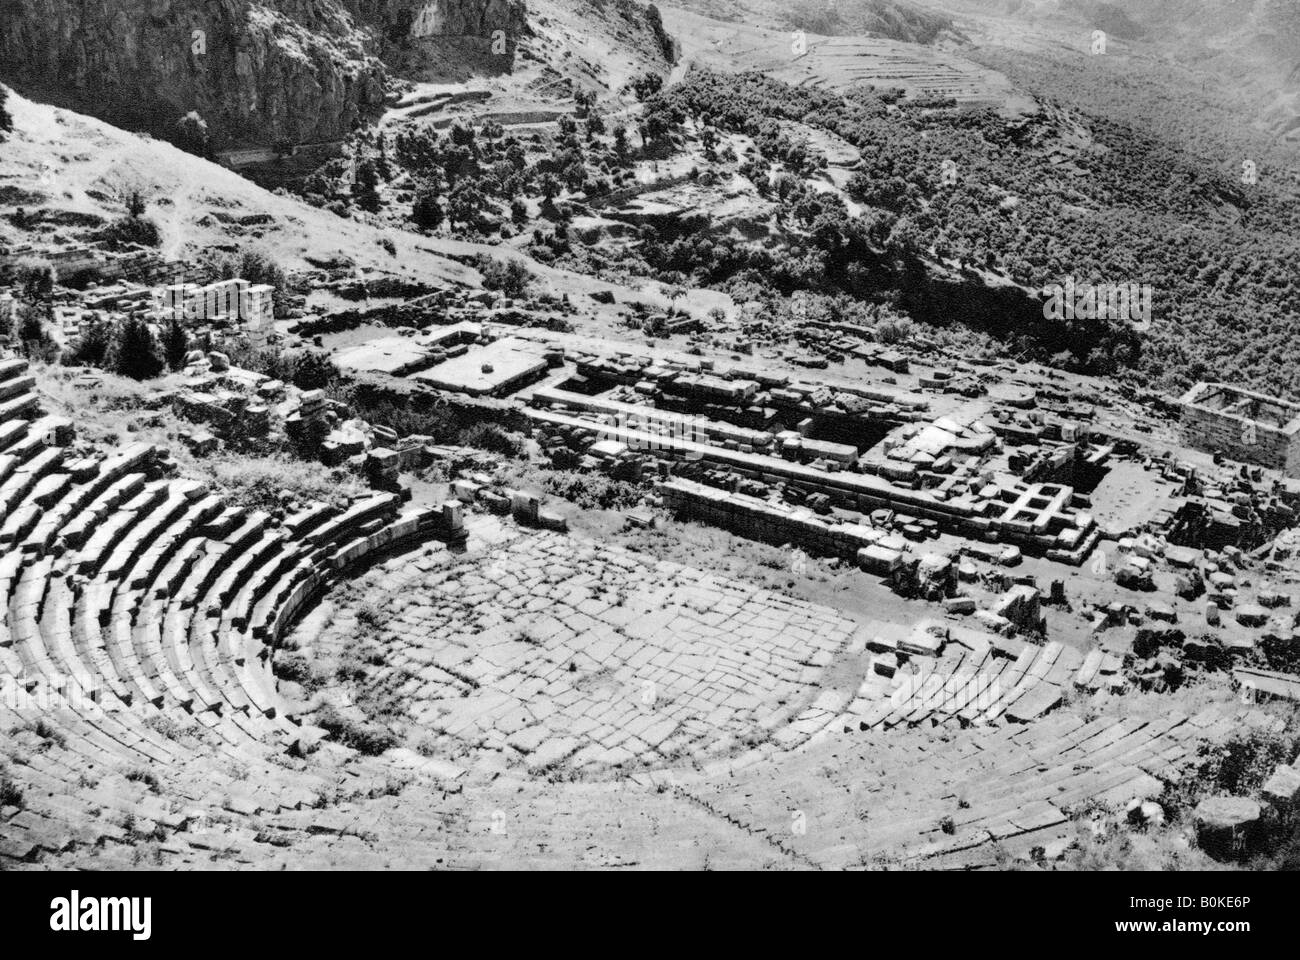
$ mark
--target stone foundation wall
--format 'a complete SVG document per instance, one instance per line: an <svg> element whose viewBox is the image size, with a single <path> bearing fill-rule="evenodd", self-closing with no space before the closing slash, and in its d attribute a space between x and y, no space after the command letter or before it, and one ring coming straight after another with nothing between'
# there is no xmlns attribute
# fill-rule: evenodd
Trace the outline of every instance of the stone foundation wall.
<svg viewBox="0 0 1300 960"><path fill-rule="evenodd" d="M1210 410L1198 405L1184 405L1182 413L1180 431L1181 440L1186 445L1209 452L1220 451L1229 458L1259 465L1285 472L1289 476L1300 476L1300 445L1279 428L1265 425L1241 416Z"/></svg>

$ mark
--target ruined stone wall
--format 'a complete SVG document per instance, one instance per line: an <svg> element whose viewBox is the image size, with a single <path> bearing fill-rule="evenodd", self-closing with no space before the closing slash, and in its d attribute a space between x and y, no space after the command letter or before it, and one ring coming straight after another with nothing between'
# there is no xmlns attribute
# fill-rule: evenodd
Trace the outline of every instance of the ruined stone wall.
<svg viewBox="0 0 1300 960"><path fill-rule="evenodd" d="M1184 404L1179 433L1184 444L1208 452L1220 451L1229 458L1286 472L1287 476L1300 476L1300 446L1279 428L1260 423L1241 416L1208 409L1201 405Z"/></svg>
<svg viewBox="0 0 1300 960"><path fill-rule="evenodd" d="M676 480L660 484L658 488L665 506L674 514L732 531L748 538L775 545L793 543L818 556L835 556L855 561L859 550L885 539L885 533L860 525L836 525L802 511L785 510L747 496L733 494L688 481Z"/></svg>

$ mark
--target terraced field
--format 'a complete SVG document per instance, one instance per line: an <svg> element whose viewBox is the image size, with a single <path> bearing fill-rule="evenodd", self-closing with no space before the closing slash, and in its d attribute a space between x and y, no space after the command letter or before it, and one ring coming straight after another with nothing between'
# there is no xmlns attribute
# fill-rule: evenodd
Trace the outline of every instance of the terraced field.
<svg viewBox="0 0 1300 960"><path fill-rule="evenodd" d="M665 26L683 42L682 59L673 75L679 76L694 66L733 71L758 70L791 85L811 85L839 92L860 84L903 89L910 96L924 95L950 97L966 104L992 106L1012 117L1037 110L1033 99L1017 91L1004 76L971 62L952 50L868 36L846 37L824 37L811 34L804 35L742 23L722 22L676 7L662 7Z"/></svg>

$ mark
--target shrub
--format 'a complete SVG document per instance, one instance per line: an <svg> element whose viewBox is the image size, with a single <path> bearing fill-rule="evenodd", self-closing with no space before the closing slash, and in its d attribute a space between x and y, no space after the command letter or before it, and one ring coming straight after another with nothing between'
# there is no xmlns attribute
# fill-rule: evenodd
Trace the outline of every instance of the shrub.
<svg viewBox="0 0 1300 960"><path fill-rule="evenodd" d="M291 350L257 349L244 339L227 345L226 352L233 365L262 374L273 379L289 382L303 390L332 388L339 381L339 371L326 353L314 350Z"/></svg>
<svg viewBox="0 0 1300 960"><path fill-rule="evenodd" d="M377 756L398 745L401 741L391 730L379 724L367 723L346 717L330 704L317 713L316 724L324 729L340 743L368 756Z"/></svg>
<svg viewBox="0 0 1300 960"><path fill-rule="evenodd" d="M286 651L278 655L273 662L273 671L278 678L298 684L310 693L322 686L323 680L313 668L310 659L305 655L296 651Z"/></svg>
<svg viewBox="0 0 1300 960"><path fill-rule="evenodd" d="M459 438L459 443L464 446L477 448L512 457L521 456L524 450L522 439L507 432L498 425L490 423L479 423L462 431Z"/></svg>
<svg viewBox="0 0 1300 960"><path fill-rule="evenodd" d="M1167 788L1162 798L1164 805L1176 813L1191 810L1205 797L1218 794L1249 795L1257 793L1279 765L1291 764L1300 743L1300 725L1294 712L1282 730L1251 729L1238 732L1220 743L1203 742L1198 745L1196 758L1176 783Z"/></svg>
<svg viewBox="0 0 1300 960"><path fill-rule="evenodd" d="M24 793L13 780L6 778L0 778L0 807L11 806L20 808L24 806Z"/></svg>
<svg viewBox="0 0 1300 960"><path fill-rule="evenodd" d="M158 247L161 239L158 227L151 219L141 216L128 216L119 219L100 231L99 238L118 244L133 244L150 247Z"/></svg>
<svg viewBox="0 0 1300 960"><path fill-rule="evenodd" d="M458 438L459 432L454 416L441 407L418 411L406 406L400 406L388 400L377 400L369 402L359 402L359 415L372 424L385 426L393 430L400 436L409 436L415 434L432 436L439 442L452 442Z"/></svg>
<svg viewBox="0 0 1300 960"><path fill-rule="evenodd" d="M325 353L317 351L302 351L292 355L292 366L287 378L301 390L323 389L339 376L338 369Z"/></svg>
<svg viewBox="0 0 1300 960"><path fill-rule="evenodd" d="M160 783L157 777L153 772L143 768L134 768L123 774L128 781L144 783L150 790L156 793L160 791Z"/></svg>
<svg viewBox="0 0 1300 960"><path fill-rule="evenodd" d="M373 631L378 630L383 627L384 619L382 611L375 603L366 601L360 604L356 610L356 617L359 624Z"/></svg>
<svg viewBox="0 0 1300 960"><path fill-rule="evenodd" d="M893 344L905 341L912 335L912 324L904 318L900 320L884 320L877 325L875 330L877 338L882 344Z"/></svg>
<svg viewBox="0 0 1300 960"><path fill-rule="evenodd" d="M343 506L349 497L361 493L363 488L354 475L339 469L328 469L317 463L307 463L283 457L254 458L217 455L197 461L197 467L209 475L217 486L221 487L228 502L233 506L271 511L281 509L281 494L286 491L298 501L321 501L337 507Z"/></svg>
<svg viewBox="0 0 1300 960"><path fill-rule="evenodd" d="M597 474L586 474L573 471L551 471L546 474L543 484L547 492L574 503L586 509L606 509L630 507L639 502L643 495L641 490L634 484Z"/></svg>
<svg viewBox="0 0 1300 960"><path fill-rule="evenodd" d="M51 743L61 748L66 746L66 737L47 720L42 719L37 721L30 729L41 739L47 743Z"/></svg>

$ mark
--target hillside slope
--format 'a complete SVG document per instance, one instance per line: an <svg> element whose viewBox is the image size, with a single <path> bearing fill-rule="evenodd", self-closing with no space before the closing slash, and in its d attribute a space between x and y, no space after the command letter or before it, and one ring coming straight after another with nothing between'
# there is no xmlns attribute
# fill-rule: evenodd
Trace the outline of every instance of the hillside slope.
<svg viewBox="0 0 1300 960"><path fill-rule="evenodd" d="M361 272L397 275L426 284L481 286L480 272L460 262L484 255L522 260L545 293L582 299L591 315L615 314L622 304L637 302L660 308L670 303L653 281L612 283L541 264L526 256L493 245L419 235L357 219L342 218L290 196L272 193L223 167L188 154L171 145L115 128L101 121L11 94L6 104L15 125L0 151L0 247L23 242L67 242L77 238L66 228L50 224L73 219L65 216L42 217L39 224L23 231L14 225L13 208L66 212L107 220L120 217L129 193L139 190L148 202L147 215L159 225L164 256L175 259L215 250L251 247L266 250L286 269L302 269L321 261L351 260ZM686 309L730 308L730 298L702 290ZM615 303L593 304L588 294L608 290Z"/></svg>
<svg viewBox="0 0 1300 960"><path fill-rule="evenodd" d="M395 81L460 82L472 77L508 76L532 61L554 77L578 80L605 61L627 64L614 72L614 80L647 69L665 70L674 50L653 8L633 0L539 0L532 16L522 0L151 0L110 0L92 5L61 0L0 0L0 78L31 98L88 113L117 125L176 140L178 120L193 110L205 121L212 150L339 141L376 118L394 97ZM573 26L560 43L547 23Z"/></svg>

